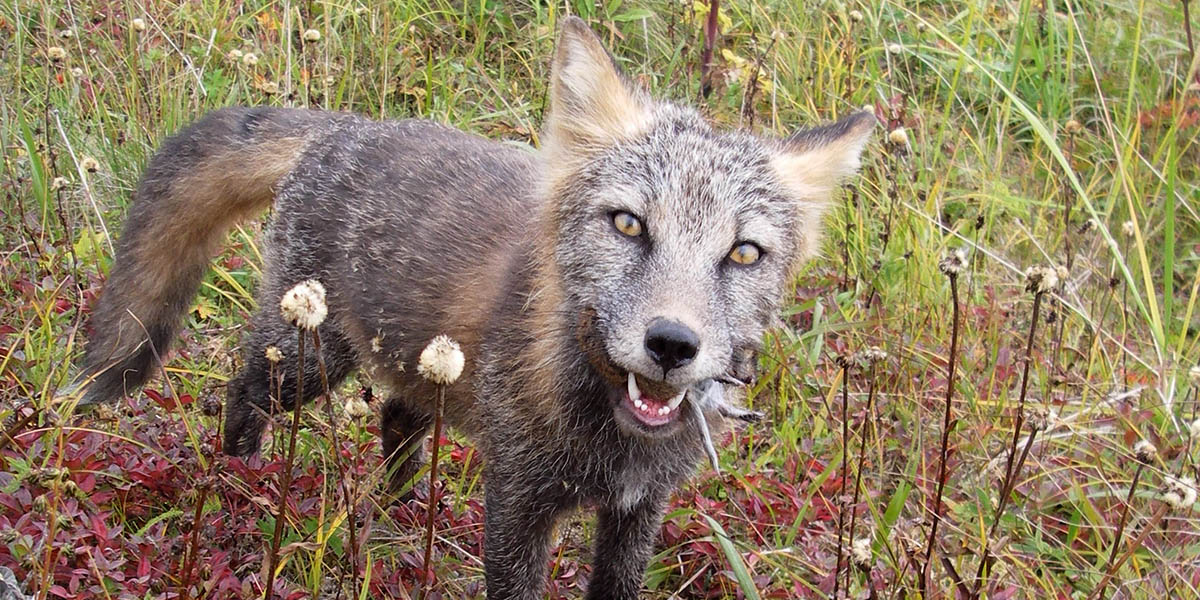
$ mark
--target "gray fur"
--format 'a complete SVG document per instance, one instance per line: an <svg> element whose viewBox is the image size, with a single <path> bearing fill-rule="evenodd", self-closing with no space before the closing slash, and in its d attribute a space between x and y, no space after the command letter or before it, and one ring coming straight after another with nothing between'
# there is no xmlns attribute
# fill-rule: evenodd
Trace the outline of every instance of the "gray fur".
<svg viewBox="0 0 1200 600"><path fill-rule="evenodd" d="M580 506L597 507L599 521L589 598L636 598L668 497L704 457L707 426L683 417L657 428L641 425L624 406L625 382L631 372L655 399L731 377L747 379L746 349L754 349L779 309L790 269L801 253L815 198L796 198L773 165L789 144L739 132L717 131L691 109L654 101L633 90L616 110L642 110L628 121L645 125L606 139L602 126L578 134L570 119L585 119L604 98L576 97L591 72L611 76L612 62L580 20L567 19L556 65L558 89L552 127L558 137L540 154L425 121L376 122L352 115L270 109L227 109L211 114L167 142L150 164L127 225L88 351L89 374L101 378L88 397L102 402L145 380L152 362L137 343L118 343L125 313L146 322L151 344L163 354L205 268L190 240L217 240L229 224L219 219L227 190L198 191L168 184L236 150L301 135L294 152L274 149L290 162L280 176L270 169L243 175L256 189L273 191L275 214L269 233L266 275L257 292L259 309L243 342L244 369L227 385L225 451L242 455L257 451L270 405L265 347L280 347L284 381L295 381L295 331L279 318L279 297L294 284L313 277L326 287L329 316L319 329L332 385L361 368L389 391L381 423L384 450L399 486L418 470L421 444L430 423L435 389L415 373L418 354L432 338L443 333L461 342L468 364L461 378L447 389L446 422L471 438L485 456L486 577L491 600L538 598L545 583L550 532L559 516ZM655 318L672 318L694 329L701 340L694 362L663 374L643 347L647 324ZM141 305L118 282L140 281L140 273L161 263L187 272ZM683 402L723 417L747 418L719 393L692 392ZM805 153L821 143L859 148L837 136L866 136L859 122L804 137ZM609 214L616 209L635 213L647 228L643 239L629 239L615 231ZM736 241L751 240L765 250L760 262L745 267L726 258ZM157 251L155 233L179 229L186 258ZM314 356L304 366L306 402L319 392ZM291 386L284 385L282 406L297 406ZM245 165L273 159L250 152Z"/></svg>

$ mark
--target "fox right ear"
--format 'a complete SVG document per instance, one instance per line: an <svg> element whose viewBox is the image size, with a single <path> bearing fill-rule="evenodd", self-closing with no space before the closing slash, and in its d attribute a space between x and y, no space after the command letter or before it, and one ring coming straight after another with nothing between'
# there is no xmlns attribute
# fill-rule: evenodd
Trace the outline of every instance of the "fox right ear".
<svg viewBox="0 0 1200 600"><path fill-rule="evenodd" d="M545 147L552 147L560 154L585 156L642 132L649 122L650 103L646 95L626 80L601 42L584 21L577 17L568 17L562 23L552 70L550 89L550 110L547 120Z"/></svg>

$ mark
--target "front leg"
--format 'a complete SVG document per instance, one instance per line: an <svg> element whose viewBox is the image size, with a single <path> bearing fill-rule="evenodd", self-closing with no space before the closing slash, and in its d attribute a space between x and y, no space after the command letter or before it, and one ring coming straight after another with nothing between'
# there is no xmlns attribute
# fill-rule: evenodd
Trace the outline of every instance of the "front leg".
<svg viewBox="0 0 1200 600"><path fill-rule="evenodd" d="M485 566L488 600L540 600L546 582L549 556L549 540L555 520L562 509L560 500L533 485L530 481L503 477L489 471L485 476Z"/></svg>
<svg viewBox="0 0 1200 600"><path fill-rule="evenodd" d="M652 494L632 508L606 507L598 511L597 535L592 577L588 589L587 600L627 600L636 599L642 586L646 565L652 555L655 542L658 536L666 501L664 496Z"/></svg>

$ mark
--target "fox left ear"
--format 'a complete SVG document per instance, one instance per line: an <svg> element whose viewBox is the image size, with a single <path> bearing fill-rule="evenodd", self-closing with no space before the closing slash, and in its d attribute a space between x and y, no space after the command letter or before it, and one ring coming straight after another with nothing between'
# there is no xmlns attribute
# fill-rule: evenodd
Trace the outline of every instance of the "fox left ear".
<svg viewBox="0 0 1200 600"><path fill-rule="evenodd" d="M637 134L649 124L650 104L646 94L626 80L601 42L582 19L568 16L562 23L552 69L550 103L544 147L553 146L557 158L561 160L573 156L586 156Z"/></svg>
<svg viewBox="0 0 1200 600"><path fill-rule="evenodd" d="M797 264L813 254L817 249L822 215L831 194L840 181L856 172L860 165L860 155L876 124L876 118L868 111L859 111L831 124L797 132L780 143L771 162L779 180L799 203L801 228Z"/></svg>

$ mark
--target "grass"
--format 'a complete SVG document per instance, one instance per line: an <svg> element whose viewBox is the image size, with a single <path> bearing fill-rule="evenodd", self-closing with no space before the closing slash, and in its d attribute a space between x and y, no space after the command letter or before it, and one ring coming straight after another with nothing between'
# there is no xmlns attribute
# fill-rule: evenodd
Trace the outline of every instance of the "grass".
<svg viewBox="0 0 1200 600"><path fill-rule="evenodd" d="M280 426L260 459L230 460L215 452L222 385L236 367L233 351L262 265L261 221L234 233L215 262L162 378L119 405L81 414L51 401L68 380L140 169L162 138L209 109L232 104L308 106L441 121L494 138L537 144L556 19L567 12L587 17L631 76L654 92L702 105L714 121L780 135L870 103L885 125L867 153L863 173L835 203L822 256L801 275L781 326L768 337L750 402L770 417L721 444L722 475L706 469L675 496L647 576L648 598L827 597L832 591L885 598L929 596L1178 598L1200 595L1200 523L1193 507L1172 508L1159 498L1167 475L1197 477L1197 442L1187 434L1200 406L1200 383L1187 374L1200 360L1200 80L1183 25L1184 3L1129 0L968 2L730 2L721 7L712 94L699 95L706 2L509 3L408 0L387 3L200 0L186 3L13 0L0 7L0 128L3 151L0 284L0 563L36 598L260 597L281 464ZM275 590L280 597L406 597L421 579L423 506L389 504L383 496L374 420L346 417L339 404L361 390L352 385L334 393L335 411L312 406L303 414ZM480 471L474 451L451 434L435 543L436 587L444 597L482 597ZM578 598L586 580L591 522L581 515L560 527L549 596ZM945 389L952 331L950 283L937 266L949 250L970 249L956 291L961 307L954 389ZM1043 296L1037 328L1023 273L1031 266L1064 267L1058 286ZM1012 450L1027 447L1028 455L1000 499ZM338 471L349 473L355 511L346 511ZM841 552L863 537L871 542L866 561ZM360 557L351 561L347 519L358 524ZM1158 448L1147 465L1133 457L1138 439ZM1013 428L1033 411L1045 414L1044 429ZM928 540L933 505L942 506L936 537Z"/></svg>

